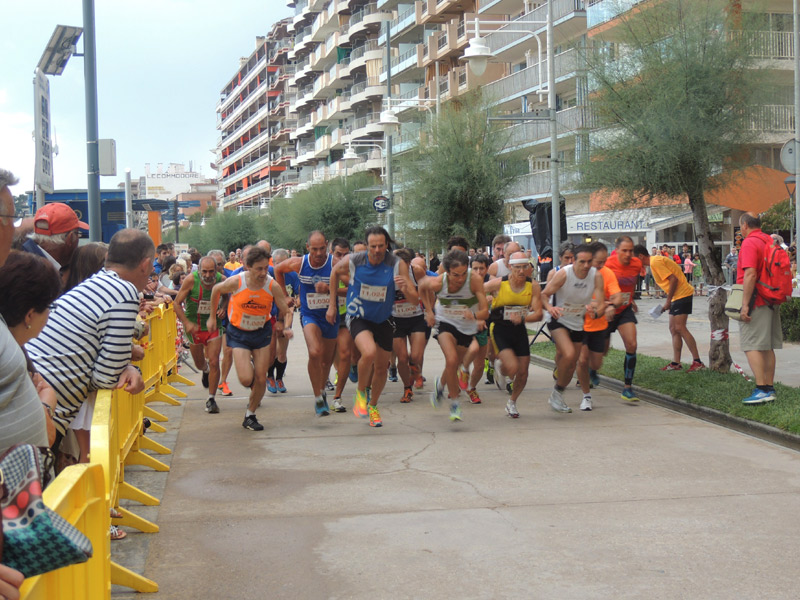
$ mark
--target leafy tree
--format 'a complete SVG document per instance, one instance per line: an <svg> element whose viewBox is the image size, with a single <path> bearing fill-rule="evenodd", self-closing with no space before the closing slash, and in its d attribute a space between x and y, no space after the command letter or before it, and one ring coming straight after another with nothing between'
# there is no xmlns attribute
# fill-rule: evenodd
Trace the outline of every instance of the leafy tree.
<svg viewBox="0 0 800 600"><path fill-rule="evenodd" d="M580 165L583 186L589 189L603 188L621 193L628 203L639 206L657 197L683 199L692 209L705 280L719 286L725 279L713 248L704 193L721 182L750 159L744 145L753 139L746 122L758 87L756 71L748 51L748 35L742 31L744 20L733 2L721 0L666 0L623 13L612 40L604 40L602 34L593 39L593 50L586 54L592 110L601 130L592 136L589 159ZM712 330L728 330L728 320L723 311L727 293L721 289L709 298L709 317ZM727 339L711 341L709 365L714 370L727 371L731 363ZM711 178L722 170L722 177Z"/></svg>
<svg viewBox="0 0 800 600"><path fill-rule="evenodd" d="M14 197L14 201L15 213L23 213L29 209L29 200L27 194L22 194Z"/></svg>
<svg viewBox="0 0 800 600"><path fill-rule="evenodd" d="M771 207L761 215L762 225L762 230L768 233L780 231L793 231L793 217L794 207L790 197L787 199L777 203Z"/></svg>
<svg viewBox="0 0 800 600"><path fill-rule="evenodd" d="M464 96L443 106L438 116L422 127L419 144L403 156L400 162L402 173L403 201L399 209L400 224L407 241L441 243L454 235L464 236L473 244L488 244L494 235L502 231L505 193L526 166L523 158L515 153L504 153L510 137L502 129L491 124L487 118L490 114L479 92Z"/></svg>

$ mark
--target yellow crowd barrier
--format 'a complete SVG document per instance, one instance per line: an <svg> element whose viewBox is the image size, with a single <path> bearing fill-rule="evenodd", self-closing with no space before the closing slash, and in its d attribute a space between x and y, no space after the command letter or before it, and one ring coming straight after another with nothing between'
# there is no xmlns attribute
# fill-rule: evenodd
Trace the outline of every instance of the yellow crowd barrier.
<svg viewBox="0 0 800 600"><path fill-rule="evenodd" d="M180 403L169 395L183 397L187 395L173 387L173 383L195 384L177 374L177 358L175 341L177 336L176 318L172 306L160 305L146 318L150 330L146 338L137 342L144 348L144 358L135 364L140 368L145 385L144 392L133 395L121 390L101 390L97 393L90 437L90 465L75 465L64 470L44 492L44 501L87 535L93 543L94 555L86 564L68 567L30 579L24 584L22 597L26 599L109 599L112 584L125 586L141 592L155 592L159 589L155 582L111 561L109 527L111 522L147 532L159 532L159 526L118 505L121 498L132 500L144 505L160 505L159 500L125 481L125 466L142 465L158 471L169 471L169 467L143 450L169 455L171 450L146 435L143 423L144 416L151 419L150 432L165 432L165 427L151 421L166 421L167 417L146 405L150 402ZM114 508L122 516L110 519L110 508Z"/></svg>
<svg viewBox="0 0 800 600"><path fill-rule="evenodd" d="M21 597L26 600L48 600L109 599L111 592L111 572L109 526L109 512L104 493L105 486L102 466L98 464L68 466L43 492L44 503L85 534L91 542L94 554L87 562L49 572L26 580L21 589Z"/></svg>

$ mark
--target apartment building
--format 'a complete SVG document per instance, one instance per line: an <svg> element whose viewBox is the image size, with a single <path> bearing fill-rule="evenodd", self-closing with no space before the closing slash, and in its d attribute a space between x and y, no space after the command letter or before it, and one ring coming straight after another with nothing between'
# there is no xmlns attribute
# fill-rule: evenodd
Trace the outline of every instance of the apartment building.
<svg viewBox="0 0 800 600"><path fill-rule="evenodd" d="M298 182L297 175L288 168L295 157L294 142L289 138L296 127L296 118L289 110L295 99L294 89L288 85L295 68L288 56L294 40L289 31L293 21L285 19L274 24L266 36L256 38L255 49L250 56L241 58L238 70L222 89L217 107L217 127L220 132L216 148L219 189L217 194L218 204L225 210L243 210L253 208L266 208L273 197L289 193Z"/></svg>

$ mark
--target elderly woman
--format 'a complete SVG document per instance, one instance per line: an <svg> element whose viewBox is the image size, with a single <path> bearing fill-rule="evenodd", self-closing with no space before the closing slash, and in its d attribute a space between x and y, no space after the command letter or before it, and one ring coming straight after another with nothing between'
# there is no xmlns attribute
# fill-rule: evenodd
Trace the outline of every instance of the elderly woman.
<svg viewBox="0 0 800 600"><path fill-rule="evenodd" d="M53 302L59 295L61 288L61 277L49 262L33 254L17 252L12 252L0 270L0 288L3 292L0 296L0 314L5 322L11 335L24 352L24 344L38 336L46 324L50 311L54 307ZM52 415L56 405L56 396L52 389L34 369L32 363L28 360L28 373L37 389L44 410L48 445L55 441L55 428L52 421ZM11 410L12 399L10 403L0 409L0 419L24 419L25 423L20 422L18 426L21 433L29 429L29 423L35 430L43 418L37 414L23 414L18 410L6 414L6 409ZM44 440L37 438L31 439L19 438L14 443L34 443L41 446Z"/></svg>

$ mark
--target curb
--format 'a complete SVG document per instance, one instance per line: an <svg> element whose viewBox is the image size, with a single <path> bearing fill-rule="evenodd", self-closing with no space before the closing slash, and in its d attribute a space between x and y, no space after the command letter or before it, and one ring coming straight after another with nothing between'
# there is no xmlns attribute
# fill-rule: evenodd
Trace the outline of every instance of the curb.
<svg viewBox="0 0 800 600"><path fill-rule="evenodd" d="M800 452L800 436L771 426L732 415L711 408L698 405L644 388L634 385L637 395L644 401L718 425L766 441ZM620 380L614 379L598 373L602 385L607 388L619 392L623 389L623 384ZM531 354L531 363L552 370L555 366L555 361Z"/></svg>

